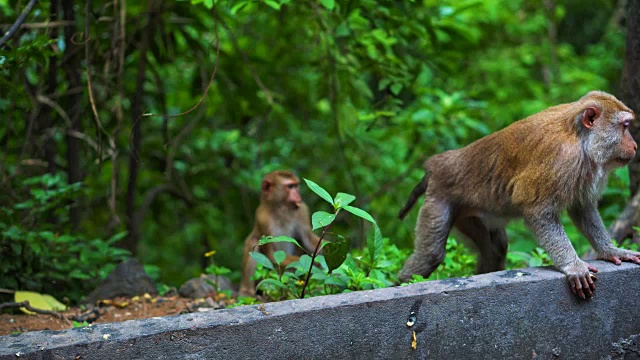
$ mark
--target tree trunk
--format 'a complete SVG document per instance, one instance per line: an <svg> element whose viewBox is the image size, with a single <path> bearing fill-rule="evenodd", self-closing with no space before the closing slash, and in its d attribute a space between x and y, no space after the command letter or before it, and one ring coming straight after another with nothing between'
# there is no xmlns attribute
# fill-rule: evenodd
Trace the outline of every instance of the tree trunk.
<svg viewBox="0 0 640 360"><path fill-rule="evenodd" d="M122 247L130 251L134 255L136 254L139 240L139 229L140 225L136 213L136 195L137 191L136 187L138 172L138 158L141 152L141 130L140 125L142 121L140 117L144 95L144 84L146 80L147 54L151 37L154 16L151 1L149 1L148 6L149 11L147 25L142 31L141 43L138 48L140 52L139 61L136 79L136 88L132 110L133 116L132 120L133 122L131 151L129 165L129 174L126 199L126 219L128 235L122 243Z"/></svg>
<svg viewBox="0 0 640 360"><path fill-rule="evenodd" d="M51 96L51 94L55 93L57 86L57 79L58 63L56 55L49 58L49 65L45 92L47 96ZM47 163L47 172L52 173L56 172L55 157L55 144L53 140L45 137L44 148L44 158ZM39 128L38 133L42 135L50 129L52 125L52 117L53 109L49 109L46 111L42 111L38 123ZM50 21L55 22L58 18L58 2L54 0L50 5ZM50 39L58 39L58 29L54 27L50 32Z"/></svg>
<svg viewBox="0 0 640 360"><path fill-rule="evenodd" d="M623 102L637 113L640 112L640 0L629 0L627 4L626 30L627 32L626 43L625 64L622 77L620 93L620 97ZM630 187L633 196L640 186L640 156L636 156L629 166ZM630 129L631 133L636 141L640 141L640 121L633 121Z"/></svg>
<svg viewBox="0 0 640 360"><path fill-rule="evenodd" d="M73 131L82 132L80 119L81 111L81 94L76 90L81 87L80 68L81 56L80 48L74 44L72 39L77 30L75 23L76 18L73 0L62 0L62 7L64 20L74 23L64 28L66 50L64 52L63 65L69 83L66 107L71 123L69 130ZM68 183L71 184L81 181L83 177L81 172L80 155L81 147L80 140L73 136L67 135L67 161ZM81 213L76 201L70 208L70 218L72 227L74 230L78 228L81 220Z"/></svg>

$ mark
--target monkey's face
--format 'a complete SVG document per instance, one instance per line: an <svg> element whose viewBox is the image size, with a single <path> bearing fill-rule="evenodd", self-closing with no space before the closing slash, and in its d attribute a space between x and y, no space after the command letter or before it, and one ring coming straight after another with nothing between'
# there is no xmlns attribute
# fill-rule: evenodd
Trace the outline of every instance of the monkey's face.
<svg viewBox="0 0 640 360"><path fill-rule="evenodd" d="M618 139L618 145L613 149L617 149L617 156L612 154L614 159L623 166L625 165L633 159L636 153L637 145L630 132L629 129L631 123L634 119L634 114L626 111L620 111L614 116L610 125L609 126L611 133L617 135Z"/></svg>
<svg viewBox="0 0 640 360"><path fill-rule="evenodd" d="M282 182L282 192L284 201L288 204L291 208L296 209L300 207L302 202L301 198L299 194L299 182L292 179L288 179Z"/></svg>
<svg viewBox="0 0 640 360"><path fill-rule="evenodd" d="M269 203L269 206L280 208L285 208L294 210L300 208L303 203L299 194L299 180L296 176L289 172L283 171L274 171L264 176L261 186L262 190L262 195L261 202Z"/></svg>
<svg viewBox="0 0 640 360"><path fill-rule="evenodd" d="M594 121L589 138L589 142L595 155L595 161L604 166L611 168L624 166L634 158L637 149L637 145L630 133L629 127L634 118L634 114L628 111L621 111L619 110L608 114L603 111L601 118Z"/></svg>

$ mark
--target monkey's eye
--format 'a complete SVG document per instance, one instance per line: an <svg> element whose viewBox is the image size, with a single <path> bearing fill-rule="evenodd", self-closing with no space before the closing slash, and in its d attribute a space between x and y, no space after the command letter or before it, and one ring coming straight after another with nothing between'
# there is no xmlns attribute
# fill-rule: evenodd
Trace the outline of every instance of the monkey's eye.
<svg viewBox="0 0 640 360"><path fill-rule="evenodd" d="M630 125L630 121L626 120L628 121L624 121L622 124L622 125L625 129L629 127Z"/></svg>
<svg viewBox="0 0 640 360"><path fill-rule="evenodd" d="M297 184L288 184L287 187L289 189L295 189L297 186Z"/></svg>

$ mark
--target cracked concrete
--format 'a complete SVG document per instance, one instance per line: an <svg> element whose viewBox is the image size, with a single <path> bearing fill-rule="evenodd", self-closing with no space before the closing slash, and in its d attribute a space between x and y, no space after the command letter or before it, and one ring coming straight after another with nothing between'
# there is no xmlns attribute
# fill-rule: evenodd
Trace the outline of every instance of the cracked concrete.
<svg viewBox="0 0 640 360"><path fill-rule="evenodd" d="M571 294L564 276L551 268L534 268L506 271L463 278L428 282L406 286L266 304L266 314L256 306L100 325L61 331L42 331L0 337L0 359L273 359L425 359L639 359L640 309L638 298L640 291L640 266L626 263L620 266L598 261L591 261L599 269L596 296L588 301L581 301ZM416 334L416 350L411 347L413 330Z"/></svg>

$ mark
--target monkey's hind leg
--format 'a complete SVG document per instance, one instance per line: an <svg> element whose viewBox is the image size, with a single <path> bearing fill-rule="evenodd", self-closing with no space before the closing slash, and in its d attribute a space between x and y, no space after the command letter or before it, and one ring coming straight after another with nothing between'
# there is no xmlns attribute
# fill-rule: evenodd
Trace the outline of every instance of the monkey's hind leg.
<svg viewBox="0 0 640 360"><path fill-rule="evenodd" d="M243 248L242 269L242 277L240 286L239 290L239 294L243 296L255 296L255 286L254 282L251 278L254 273L256 269L256 261L248 254L252 251L259 251L257 245L259 238L256 236L250 235L245 241Z"/></svg>
<svg viewBox="0 0 640 360"><path fill-rule="evenodd" d="M504 270L508 243L506 231L503 227L489 230L481 218L474 216L457 219L454 226L466 237L467 237L479 252L477 262L476 273L480 274Z"/></svg>
<svg viewBox="0 0 640 360"><path fill-rule="evenodd" d="M444 259L446 251L446 243L449 232L452 225L452 208L451 204L432 195L427 194L424 203L420 209L416 226L415 247L414 252L407 260L403 268L398 275L400 282L407 282L411 280L413 274L421 275L426 278L437 268Z"/></svg>

